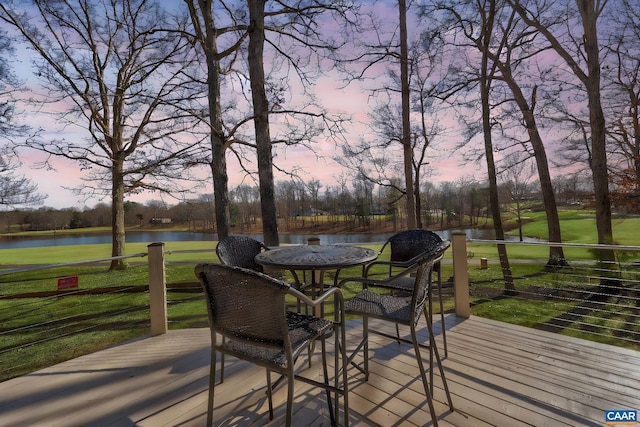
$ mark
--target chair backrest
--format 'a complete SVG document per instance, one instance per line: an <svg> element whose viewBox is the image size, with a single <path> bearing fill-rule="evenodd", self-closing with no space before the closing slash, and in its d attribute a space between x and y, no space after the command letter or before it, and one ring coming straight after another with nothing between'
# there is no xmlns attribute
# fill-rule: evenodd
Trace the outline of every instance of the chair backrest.
<svg viewBox="0 0 640 427"><path fill-rule="evenodd" d="M448 240L444 240L434 232L428 230L418 229L413 229L400 232L394 235L388 239L387 243L390 247L390 261L396 261L401 262L410 260L419 255L424 253L435 256L439 256L448 248L450 244Z"/></svg>
<svg viewBox="0 0 640 427"><path fill-rule="evenodd" d="M201 263L196 266L195 273L202 285L206 298L208 314L213 338L216 332L233 340L239 340L263 347L281 347L290 346L285 314L285 296L289 289L289 284L252 270L215 263Z"/></svg>
<svg viewBox="0 0 640 427"><path fill-rule="evenodd" d="M262 272L263 267L255 262L255 256L263 250L269 249L260 241L244 236L229 236L217 242L216 253L218 257L223 264L250 269L255 271Z"/></svg>
<svg viewBox="0 0 640 427"><path fill-rule="evenodd" d="M432 277L431 272L433 270L435 259L434 257L426 257L419 261L419 266L415 278L414 289L412 295L412 317L411 321L416 327L424 308L424 306L428 298Z"/></svg>

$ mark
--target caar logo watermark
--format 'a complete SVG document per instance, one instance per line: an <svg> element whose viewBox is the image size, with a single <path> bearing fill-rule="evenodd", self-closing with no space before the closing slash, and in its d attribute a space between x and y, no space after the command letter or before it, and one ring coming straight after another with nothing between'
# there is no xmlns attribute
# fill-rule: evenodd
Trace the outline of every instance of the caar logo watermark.
<svg viewBox="0 0 640 427"><path fill-rule="evenodd" d="M608 425L636 425L638 422L637 410L605 410L605 423Z"/></svg>

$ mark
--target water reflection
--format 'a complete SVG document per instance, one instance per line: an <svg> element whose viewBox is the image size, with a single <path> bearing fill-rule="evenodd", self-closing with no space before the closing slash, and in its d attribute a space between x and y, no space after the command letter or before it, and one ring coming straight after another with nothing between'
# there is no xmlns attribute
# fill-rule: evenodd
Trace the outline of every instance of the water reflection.
<svg viewBox="0 0 640 427"><path fill-rule="evenodd" d="M0 249L22 248L52 246L61 246L91 244L111 244L112 240L111 233L97 233L85 234L77 233L79 234L54 236L2 236L0 239ZM173 241L206 241L215 240L216 235L211 233L201 233L178 231L149 231L143 232L131 231L126 233L126 242L141 242L145 243Z"/></svg>
<svg viewBox="0 0 640 427"><path fill-rule="evenodd" d="M111 244L111 233L101 233L99 234L83 234L65 235L54 237L48 236L44 237L34 236L0 236L0 249L9 249L34 247L94 244ZM381 243L387 240L393 233L368 233L346 234L284 234L279 235L281 244L306 244L309 237L319 237L321 244L355 243ZM218 238L216 233L201 233L178 231L131 231L126 233L126 241L147 243L158 242L185 241L216 241ZM493 229L463 229L469 239L486 239L490 240L496 238ZM451 239L452 230L436 231L443 239ZM263 240L263 234L244 234L258 240ZM508 236L506 240L517 240L517 236ZM526 242L534 239L525 238Z"/></svg>

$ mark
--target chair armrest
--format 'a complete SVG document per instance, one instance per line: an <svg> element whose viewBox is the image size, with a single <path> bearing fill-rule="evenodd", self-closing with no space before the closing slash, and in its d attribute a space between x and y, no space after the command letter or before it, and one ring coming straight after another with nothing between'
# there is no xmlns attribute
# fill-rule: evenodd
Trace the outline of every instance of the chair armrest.
<svg viewBox="0 0 640 427"><path fill-rule="evenodd" d="M378 260L372 262L366 265L364 273L364 277L371 277L370 272L371 267L378 266L389 266L389 271L383 274L390 275L391 267L403 267L407 268L412 266L412 265L417 263L421 258L421 256L417 256L407 261L386 261L382 260L378 261Z"/></svg>
<svg viewBox="0 0 640 427"><path fill-rule="evenodd" d="M344 300L342 292L338 287L330 287L318 297L314 299L311 298L299 290L292 287L289 287L288 294L303 302L308 306L312 308L322 306L329 298L333 296L333 301L337 306L334 315L335 319L341 323L344 321Z"/></svg>
<svg viewBox="0 0 640 427"><path fill-rule="evenodd" d="M391 289L395 289L394 282L398 281L399 278L405 277L416 271L420 267L420 263L414 263L396 274L388 278L384 279L374 279L370 277L350 277L342 279L337 286L340 288L345 284L351 282L358 282L362 283L364 289L368 288L369 286L386 288Z"/></svg>
<svg viewBox="0 0 640 427"><path fill-rule="evenodd" d="M339 300L343 299L342 292L339 288L335 287L330 287L318 297L314 299L311 298L299 290L292 287L288 289L288 294L294 296L299 300L312 307L318 306L325 302L330 296L335 295Z"/></svg>
<svg viewBox="0 0 640 427"><path fill-rule="evenodd" d="M426 258L430 258L436 263L442 260L446 251L450 244L449 240L443 240L440 244L421 253L406 261L394 261L376 260L366 265L364 276L368 278L370 268L376 265L384 265L392 267L403 267L408 268L418 263Z"/></svg>

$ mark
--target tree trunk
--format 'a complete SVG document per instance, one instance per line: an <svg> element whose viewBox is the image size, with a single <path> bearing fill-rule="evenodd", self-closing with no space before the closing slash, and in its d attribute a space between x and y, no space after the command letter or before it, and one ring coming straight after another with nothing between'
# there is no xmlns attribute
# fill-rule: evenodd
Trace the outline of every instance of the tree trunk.
<svg viewBox="0 0 640 427"><path fill-rule="evenodd" d="M416 228L421 229L423 228L423 224L421 212L422 212L421 193L420 189L421 173L421 165L419 161L416 161L415 172L414 190L415 210L415 214ZM417 135L414 140L414 146L416 143Z"/></svg>
<svg viewBox="0 0 640 427"><path fill-rule="evenodd" d="M594 184L596 223L599 244L613 244L611 205L609 191L609 180L608 176L605 131L605 119L601 104L599 47L597 35L597 20L606 2L591 0L575 0L580 13L583 29L582 45L586 59L587 69L586 73L581 69L575 58L576 54L571 54L551 33L548 28L524 9L519 1L512 1L512 5L525 22L540 31L548 40L554 50L564 59L585 88L588 98L589 117L591 136L591 167ZM613 250L604 249L599 251L599 260L605 264L603 271L611 276L615 274L613 270L615 258ZM612 280L605 277L604 282Z"/></svg>
<svg viewBox="0 0 640 427"><path fill-rule="evenodd" d="M635 185L636 185L635 189L636 195L640 190L640 113L638 110L638 103L636 100L633 110L633 116L634 140L633 149L634 157Z"/></svg>
<svg viewBox="0 0 640 427"><path fill-rule="evenodd" d="M631 118L634 132L631 150L633 154L633 161L635 184L633 189L637 195L640 190L640 114L639 107L640 101L633 90L630 88L629 93L632 107L629 110L629 114Z"/></svg>
<svg viewBox="0 0 640 427"><path fill-rule="evenodd" d="M422 217L421 213L422 209L420 189L420 172L417 168L415 175L415 183L414 187L415 201L416 223L416 228L421 229L423 228L423 224Z"/></svg>
<svg viewBox="0 0 640 427"><path fill-rule="evenodd" d="M599 46L597 36L597 25L598 13L594 0L576 0L581 14L584 32L584 48L587 59L588 70L585 84L588 96L589 116L590 121L592 156L591 166L594 184L594 190L598 244L613 245L611 204L609 190L609 179L607 165L606 138L605 118L601 103ZM603 264L603 275L614 276L615 253L611 250L604 249L599 251L600 260ZM603 279L605 283L610 279Z"/></svg>
<svg viewBox="0 0 640 427"><path fill-rule="evenodd" d="M408 71L408 44L406 6L406 0L399 0L400 46L401 86L402 108L402 139L404 163L405 181L406 190L405 194L406 198L407 228L412 229L416 228L415 196L413 186L413 165L412 167L413 153L410 135L410 95Z"/></svg>
<svg viewBox="0 0 640 427"><path fill-rule="evenodd" d="M511 71L510 64L504 64L497 55L487 52L501 72L504 81L509 87L520 110L534 153L547 220L548 238L550 242L562 243L560 224L555 195L551 180L546 152L543 142L537 127L534 112L536 101L536 86L533 90L530 104L526 99L520 86L516 81ZM562 247L550 247L547 267L567 265ZM522 225L520 222L520 233Z"/></svg>
<svg viewBox="0 0 640 427"><path fill-rule="evenodd" d="M592 169L594 180L594 189L596 201L596 213L603 218L597 221L599 244L612 244L611 219L610 204L608 188L608 176L606 166L605 119L601 104L600 89L600 71L599 50L596 29L596 16L594 16L594 6L593 1L577 0L578 5L581 12L584 30L584 47L587 58L588 66L586 89L588 94L589 116L591 128L592 152Z"/></svg>
<svg viewBox="0 0 640 427"><path fill-rule="evenodd" d="M555 194L551 180L545 148L537 128L533 115L532 113L528 119L525 115L525 124L527 127L534 152L541 188L542 196L547 220L548 238L550 242L562 243L560 223ZM563 266L567 265L562 247L549 247L549 257L547 263L547 267Z"/></svg>
<svg viewBox="0 0 640 427"><path fill-rule="evenodd" d="M491 75L488 68L488 61L490 41L493 29L493 20L495 17L495 2L490 2L490 11L487 15L488 21L484 21L483 36L482 63L481 68L481 86L482 120L484 138L485 152L488 173L490 208L492 215L496 237L496 240L504 240L504 230L502 222L498 193L497 177L493 149L491 133L489 93L491 84ZM509 294L515 292L515 287L506 249L506 245L498 243L497 248L505 285L505 293Z"/></svg>
<svg viewBox="0 0 640 427"><path fill-rule="evenodd" d="M254 115L254 124L256 139L258 168L264 241L267 246L279 246L279 241L275 200L272 154L272 149L269 126L269 107L265 89L265 83L263 55L265 37L264 32L264 0L248 0L250 22L248 55L249 69Z"/></svg>
<svg viewBox="0 0 640 427"><path fill-rule="evenodd" d="M202 47L205 54L207 71L207 81L210 141L211 151L211 161L210 165L213 183L215 228L219 240L227 237L230 232L228 181L226 158L226 142L223 128L220 87L220 56L217 43L218 32L214 19L213 2L209 0L185 0L198 40Z"/></svg>
<svg viewBox="0 0 640 427"><path fill-rule="evenodd" d="M123 174L123 160L118 158L113 161L112 174L112 204L111 208L112 234L112 257L119 257L124 255L125 243L125 227L124 204L124 194L125 190ZM115 259L111 261L110 270L126 269L126 263L121 259Z"/></svg>
<svg viewBox="0 0 640 427"><path fill-rule="evenodd" d="M226 158L226 150L222 127L222 113L220 103L220 90L219 61L212 55L207 55L209 112L211 129L210 141L211 143L211 167L213 183L215 215L216 221L216 230L219 240L223 239L230 234L228 181Z"/></svg>
<svg viewBox="0 0 640 427"><path fill-rule="evenodd" d="M533 110L535 107L535 88L532 98L531 106L526 100L520 88L511 75L507 75L503 74L514 95L515 100L518 105L523 116L524 123L533 149L538 173L547 220L548 238L550 242L562 243L559 215L553 187L551 179L546 151L540 134L538 130ZM547 267L564 266L567 264L562 247L550 247Z"/></svg>

